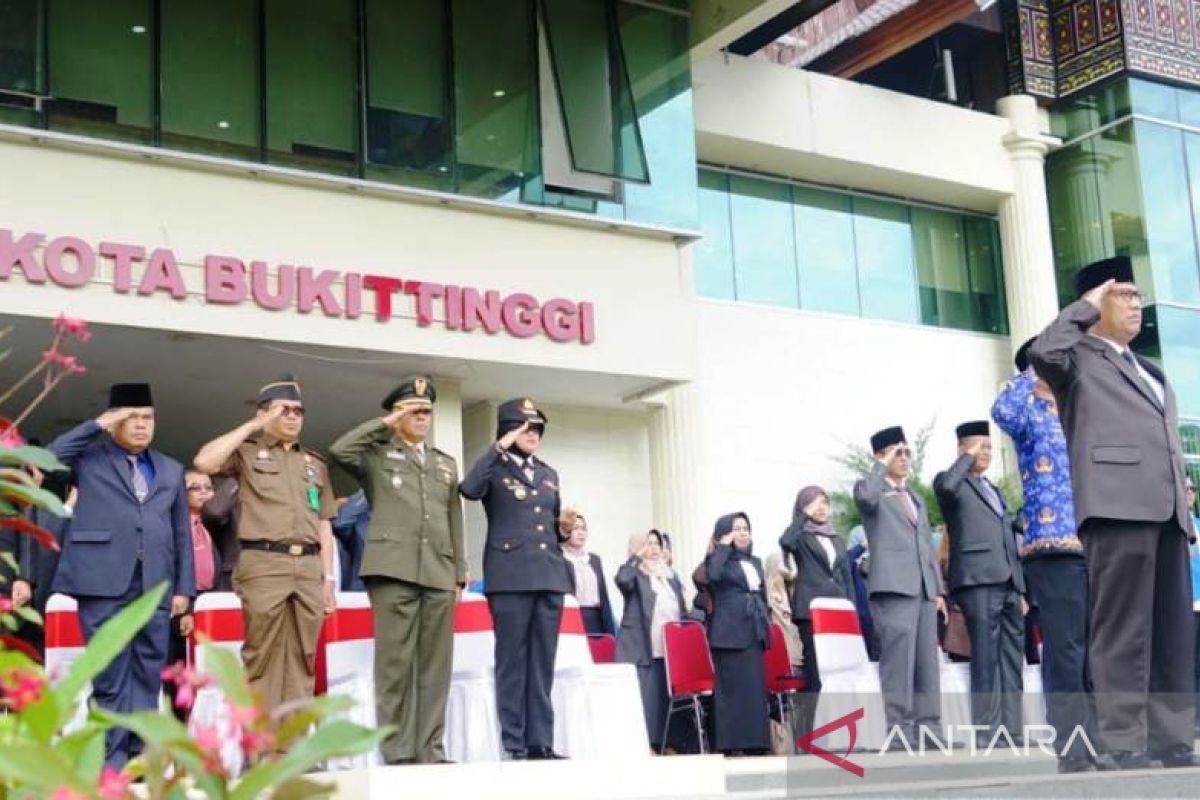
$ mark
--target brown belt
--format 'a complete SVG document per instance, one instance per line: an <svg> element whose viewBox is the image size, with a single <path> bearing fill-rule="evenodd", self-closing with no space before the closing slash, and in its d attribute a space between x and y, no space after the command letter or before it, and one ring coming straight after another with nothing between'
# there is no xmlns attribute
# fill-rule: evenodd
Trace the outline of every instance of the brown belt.
<svg viewBox="0 0 1200 800"><path fill-rule="evenodd" d="M294 544L283 542L274 542L263 540L240 540L240 546L246 550L255 550L297 556L309 556L318 554L321 546L314 544Z"/></svg>

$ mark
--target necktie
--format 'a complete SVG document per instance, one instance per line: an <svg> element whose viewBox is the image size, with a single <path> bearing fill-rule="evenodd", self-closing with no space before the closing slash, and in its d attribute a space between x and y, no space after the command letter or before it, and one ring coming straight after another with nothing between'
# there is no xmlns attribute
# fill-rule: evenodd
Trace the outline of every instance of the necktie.
<svg viewBox="0 0 1200 800"><path fill-rule="evenodd" d="M419 463L424 466L426 462L424 448L423 444L420 444L413 447Z"/></svg>
<svg viewBox="0 0 1200 800"><path fill-rule="evenodd" d="M917 525L917 513L915 503L906 487L901 487L897 490L902 499L906 514L909 520L913 525Z"/></svg>
<svg viewBox="0 0 1200 800"><path fill-rule="evenodd" d="M985 493L993 509L998 515L1003 515L1003 505L997 489L985 478L980 478L980 482L985 488Z"/></svg>
<svg viewBox="0 0 1200 800"><path fill-rule="evenodd" d="M1156 388L1146 377L1143 373L1131 349L1126 348L1121 353L1121 357L1133 368L1135 372L1142 381L1151 391L1152 396L1158 401L1158 404L1161 408L1162 402L1160 399Z"/></svg>
<svg viewBox="0 0 1200 800"><path fill-rule="evenodd" d="M527 459L523 461L523 471L528 480L532 483L534 479L534 471L531 459Z"/></svg>
<svg viewBox="0 0 1200 800"><path fill-rule="evenodd" d="M144 502L149 493L149 487L145 476L138 464L138 456L134 455L126 455L131 468L131 479L135 495L139 503Z"/></svg>

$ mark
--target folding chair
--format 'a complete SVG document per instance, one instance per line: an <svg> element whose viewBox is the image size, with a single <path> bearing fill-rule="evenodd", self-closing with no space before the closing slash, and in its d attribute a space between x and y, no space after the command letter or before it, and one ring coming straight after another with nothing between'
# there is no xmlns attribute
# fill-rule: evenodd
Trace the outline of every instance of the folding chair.
<svg viewBox="0 0 1200 800"><path fill-rule="evenodd" d="M588 634L587 641L594 664L607 664L615 662L616 639L612 634Z"/></svg>
<svg viewBox="0 0 1200 800"><path fill-rule="evenodd" d="M704 625L694 621L668 623L664 628L664 645L667 686L670 700L661 746L665 751L671 719L676 712L691 707L696 727L701 753L708 753L708 747L704 721L705 714L701 699L713 695L715 681L714 670Z"/></svg>

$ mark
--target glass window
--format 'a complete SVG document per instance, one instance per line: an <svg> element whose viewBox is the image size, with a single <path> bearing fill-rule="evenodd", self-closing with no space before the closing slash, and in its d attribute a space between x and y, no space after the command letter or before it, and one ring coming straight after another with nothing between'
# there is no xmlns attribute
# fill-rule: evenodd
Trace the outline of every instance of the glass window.
<svg viewBox="0 0 1200 800"><path fill-rule="evenodd" d="M455 147L459 173L458 191L466 194L514 201L522 184L536 179L540 166L536 68L537 42L532 0L507 0L485 4L475 0L452 0L452 28L455 113Z"/></svg>
<svg viewBox="0 0 1200 800"><path fill-rule="evenodd" d="M994 219L980 217L964 216L969 281L972 297L972 330L1006 335L1009 333L1003 271L998 227Z"/></svg>
<svg viewBox="0 0 1200 800"><path fill-rule="evenodd" d="M1075 271L1086 264L1118 254L1133 258L1136 278L1146 292L1150 292L1151 283L1136 150L1133 135L1133 124L1127 122L1050 155L1047 161L1047 184L1060 302L1063 306L1073 300L1072 278Z"/></svg>
<svg viewBox="0 0 1200 800"><path fill-rule="evenodd" d="M1073 139L1084 135L1108 123L1129 115L1132 111L1129 82L1123 78L1106 83L1096 90L1075 96L1055 106L1051 125L1054 135L1066 139Z"/></svg>
<svg viewBox="0 0 1200 800"><path fill-rule="evenodd" d="M971 298L961 217L947 212L917 207L911 208L911 223L918 277L922 323L947 327L970 329L972 318Z"/></svg>
<svg viewBox="0 0 1200 800"><path fill-rule="evenodd" d="M1200 305L1200 263L1197 259L1193 211L1188 183L1188 166L1185 160L1183 134L1179 129L1138 121L1135 128L1144 206L1143 210L1150 263L1153 274L1153 297L1159 300Z"/></svg>
<svg viewBox="0 0 1200 800"><path fill-rule="evenodd" d="M799 301L790 192L789 184L730 174L729 180L736 295L737 300L796 308Z"/></svg>
<svg viewBox="0 0 1200 800"><path fill-rule="evenodd" d="M1157 119L1172 121L1179 121L1179 111L1175 89L1168 85L1155 82L1135 79L1129 82L1133 109L1133 113Z"/></svg>
<svg viewBox="0 0 1200 800"><path fill-rule="evenodd" d="M351 175L356 174L358 56L356 0L265 0L265 44L267 160L307 169Z"/></svg>
<svg viewBox="0 0 1200 800"><path fill-rule="evenodd" d="M852 202L862 315L868 317L916 323L920 321L915 273L913 263L913 244L907 208L899 204L855 196Z"/></svg>
<svg viewBox="0 0 1200 800"><path fill-rule="evenodd" d="M453 190L453 165L449 75L447 4L442 0L407 0L403 4L381 0L365 0L367 177L435 189Z"/></svg>
<svg viewBox="0 0 1200 800"><path fill-rule="evenodd" d="M724 173L702 170L699 174L699 197L700 225L703 236L692 248L695 290L698 296L731 300L735 298L732 240L728 178Z"/></svg>
<svg viewBox="0 0 1200 800"><path fill-rule="evenodd" d="M238 0L209 0L202 4L190 0L161 0L161 142L166 147L257 160L260 146L259 33L257 4Z"/></svg>
<svg viewBox="0 0 1200 800"><path fill-rule="evenodd" d="M1183 124L1200 129L1200 89L1178 89L1178 97L1180 116L1180 120Z"/></svg>
<svg viewBox="0 0 1200 800"><path fill-rule="evenodd" d="M793 186L794 219L799 273L801 307L805 309L855 315L859 314L859 292L855 261L854 225L849 196L800 186Z"/></svg>
<svg viewBox="0 0 1200 800"><path fill-rule="evenodd" d="M41 8L39 0L0 0L0 92L5 90L30 94L42 94L42 61L40 49Z"/></svg>
<svg viewBox="0 0 1200 800"><path fill-rule="evenodd" d="M573 167L577 171L645 182L648 176L628 79L609 4L596 0L541 0L553 76Z"/></svg>
<svg viewBox="0 0 1200 800"><path fill-rule="evenodd" d="M90 0L53 0L47 7L49 93L54 99L46 105L47 126L54 130L141 143L151 143L153 139L154 94L152 9L150 0L107 0L103 4Z"/></svg>
<svg viewBox="0 0 1200 800"><path fill-rule="evenodd" d="M629 75L650 177L650 183L630 183L624 186L625 218L631 220L687 228L697 228L697 178L694 123L689 54L689 29L686 17L628 4L618 4L621 40Z"/></svg>
<svg viewBox="0 0 1200 800"><path fill-rule="evenodd" d="M1157 311L1157 334L1163 367L1177 395L1180 417L1200 418L1200 310L1159 304L1154 307Z"/></svg>

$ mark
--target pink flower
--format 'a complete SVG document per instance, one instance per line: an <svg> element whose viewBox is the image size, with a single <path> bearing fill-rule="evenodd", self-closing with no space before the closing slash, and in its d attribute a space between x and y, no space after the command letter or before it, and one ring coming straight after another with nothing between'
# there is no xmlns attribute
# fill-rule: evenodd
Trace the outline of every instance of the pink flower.
<svg viewBox="0 0 1200 800"><path fill-rule="evenodd" d="M60 361L64 356L60 351L54 348L42 352L41 357L43 362L53 365L60 363Z"/></svg>
<svg viewBox="0 0 1200 800"><path fill-rule="evenodd" d="M223 743L221 735L215 726L205 725L198 725L193 730L193 740L203 754L204 760L204 768L209 772L215 774L224 774L224 766L220 753Z"/></svg>
<svg viewBox="0 0 1200 800"><path fill-rule="evenodd" d="M105 766L97 784L98 793L101 800L121 800L128 796L128 788L135 777L131 774L116 770L110 767Z"/></svg>
<svg viewBox="0 0 1200 800"><path fill-rule="evenodd" d="M253 706L245 707L238 706L231 703L229 706L229 714L231 727L236 731L250 725L252 725L264 717L264 713L258 708Z"/></svg>
<svg viewBox="0 0 1200 800"><path fill-rule="evenodd" d="M12 612L14 605L10 598L0 598L0 613L8 613Z"/></svg>
<svg viewBox="0 0 1200 800"><path fill-rule="evenodd" d="M7 419L0 419L0 446L11 448L22 447L25 443L18 431Z"/></svg>
<svg viewBox="0 0 1200 800"><path fill-rule="evenodd" d="M197 690L216 684L211 676L198 674L186 667L181 660L165 668L162 673L162 680L176 685L175 706L181 709L188 709L194 704Z"/></svg>
<svg viewBox="0 0 1200 800"><path fill-rule="evenodd" d="M86 342L91 336L86 320L76 318L69 318L64 315L60 315L54 320L53 325L60 333L73 336L81 342Z"/></svg>
<svg viewBox="0 0 1200 800"><path fill-rule="evenodd" d="M13 668L6 671L0 678L0 691L3 695L3 704L13 711L18 713L28 706L37 702L41 699L45 686L43 677L37 672L33 670L21 670Z"/></svg>
<svg viewBox="0 0 1200 800"><path fill-rule="evenodd" d="M58 785L49 797L49 800L90 800L89 796L85 793L77 791L65 785Z"/></svg>
<svg viewBox="0 0 1200 800"><path fill-rule="evenodd" d="M239 741L239 745L246 759L252 761L260 758L271 751L275 743L275 738L272 733L265 731L260 732L252 729L243 729Z"/></svg>

